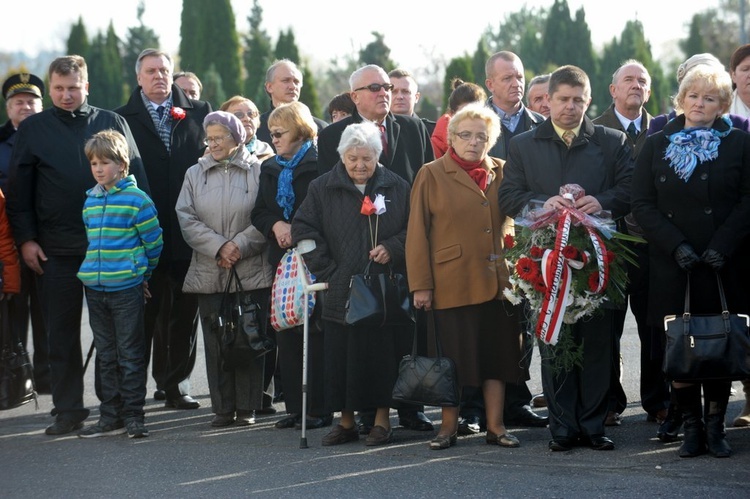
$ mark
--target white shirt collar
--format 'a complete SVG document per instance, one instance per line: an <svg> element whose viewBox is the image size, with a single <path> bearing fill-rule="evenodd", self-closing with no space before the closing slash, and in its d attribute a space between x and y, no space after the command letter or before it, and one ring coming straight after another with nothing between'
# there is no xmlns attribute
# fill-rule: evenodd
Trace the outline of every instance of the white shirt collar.
<svg viewBox="0 0 750 499"><path fill-rule="evenodd" d="M631 120L623 115L617 111L616 107L613 107L616 116L620 122L623 128L626 132L631 122L633 122L638 133L642 130L641 124L642 120L642 112L635 120Z"/></svg>

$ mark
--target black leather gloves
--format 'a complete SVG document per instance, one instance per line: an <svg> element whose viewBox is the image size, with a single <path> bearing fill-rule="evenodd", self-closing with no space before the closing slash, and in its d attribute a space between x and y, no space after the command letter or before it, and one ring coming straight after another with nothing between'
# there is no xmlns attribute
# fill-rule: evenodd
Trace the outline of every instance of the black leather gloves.
<svg viewBox="0 0 750 499"><path fill-rule="evenodd" d="M693 248L689 243L683 242L674 250L673 255L678 265L685 271L689 271L693 269L693 267L701 261L700 257L696 254Z"/></svg>
<svg viewBox="0 0 750 499"><path fill-rule="evenodd" d="M712 249L706 249L701 256L701 260L715 271L717 272L721 270L724 266L726 262L726 256Z"/></svg>

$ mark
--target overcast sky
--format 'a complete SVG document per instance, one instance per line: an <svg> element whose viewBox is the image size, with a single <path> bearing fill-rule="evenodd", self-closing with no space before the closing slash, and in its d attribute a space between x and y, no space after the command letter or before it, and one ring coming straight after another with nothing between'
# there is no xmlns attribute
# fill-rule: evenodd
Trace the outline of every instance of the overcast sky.
<svg viewBox="0 0 750 499"><path fill-rule="evenodd" d="M418 70L430 59L448 59L474 50L480 33L489 25L496 27L507 12L518 11L524 3L499 0L474 0L457 9L455 3L400 0L317 0L313 2L261 0L266 31L275 40L280 29L293 28L297 43L303 55L323 63L358 50L373 39L371 32L377 31L385 34L385 43L392 49L391 58L407 69ZM82 14L89 36L106 29L111 19L119 37L124 38L127 28L137 24L136 15L138 0L93 1L89 0L66 0L50 8L38 3L33 17L20 9L5 11L3 27L0 31L0 49L4 51L24 51L33 56L40 50L63 51L71 25ZM686 26L693 14L719 4L717 0L635 0L616 2L601 0L567 0L572 13L583 5L596 49L620 34L627 20L638 18L643 24L646 36L651 42L654 54L658 59L673 50L675 41L686 36ZM159 34L162 48L177 54L182 0L147 0L143 22ZM231 0L239 31L246 31L252 0ZM527 6L552 6L552 0L529 0ZM444 13L438 8L439 4L455 6Z"/></svg>

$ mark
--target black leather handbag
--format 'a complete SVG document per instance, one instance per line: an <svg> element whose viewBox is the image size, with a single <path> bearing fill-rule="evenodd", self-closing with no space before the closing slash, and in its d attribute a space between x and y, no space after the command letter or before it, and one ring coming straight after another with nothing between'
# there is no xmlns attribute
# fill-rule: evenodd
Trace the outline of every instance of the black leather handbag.
<svg viewBox="0 0 750 499"><path fill-rule="evenodd" d="M414 315L412 307L406 278L401 274L395 273L389 263L389 274L370 274L370 268L373 261L369 261L362 274L354 274L350 280L348 299L345 305L345 321L347 325L356 326L373 326L378 327L387 326L408 325L414 323Z"/></svg>
<svg viewBox="0 0 750 499"><path fill-rule="evenodd" d="M690 313L690 275L688 274L685 296L684 313L680 316L665 316L664 323L666 338L666 346L663 364L663 369L668 379L680 381L727 380L741 380L750 378L750 316L729 313L721 277L716 273L722 309L722 313L714 315L694 315Z"/></svg>
<svg viewBox="0 0 750 499"><path fill-rule="evenodd" d="M434 331L437 357L435 358L417 355L417 336L415 330L412 353L403 357L399 366L399 373L392 392L392 399L400 401L419 405L455 407L459 405L459 389L455 365L452 359L442 356L442 351L438 337L438 332L435 326L433 313L427 312Z"/></svg>
<svg viewBox="0 0 750 499"><path fill-rule="evenodd" d="M36 399L36 394L33 375L33 367L30 361L29 355L19 338L15 338L11 330L8 318L8 307L7 298L0 300L0 329L2 329L2 350L0 354L0 410L6 410L18 407Z"/></svg>
<svg viewBox="0 0 750 499"><path fill-rule="evenodd" d="M222 370L229 371L247 366L256 359L276 347L275 342L266 334L265 325L259 322L259 304L254 301L249 293L244 292L236 269L232 267L222 299L216 323L221 340Z"/></svg>

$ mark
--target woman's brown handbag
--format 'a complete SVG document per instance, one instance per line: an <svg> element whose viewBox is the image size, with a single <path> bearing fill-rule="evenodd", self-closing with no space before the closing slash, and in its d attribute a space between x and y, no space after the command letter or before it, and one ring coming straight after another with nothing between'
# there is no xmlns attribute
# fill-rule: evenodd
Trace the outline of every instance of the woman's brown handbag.
<svg viewBox="0 0 750 499"><path fill-rule="evenodd" d="M680 381L727 380L741 380L750 378L750 315L729 313L722 282L718 273L716 275L723 313L715 315L694 315L690 313L690 275L688 274L685 296L684 313L680 316L665 316L666 348L663 363L663 369L668 379Z"/></svg>
<svg viewBox="0 0 750 499"><path fill-rule="evenodd" d="M433 358L417 355L417 335L415 330L412 353L403 357L400 362L398 377L393 389L392 398L399 401L421 405L454 407L459 405L459 393L456 369L453 360L447 357L443 357L437 330L434 326L434 317L432 312L427 312L434 331L437 357Z"/></svg>
<svg viewBox="0 0 750 499"><path fill-rule="evenodd" d="M370 274L371 261L369 261L362 274L354 274L350 280L348 300L345 305L345 321L348 326L372 326L377 327L388 326L409 325L414 323L414 317L406 278L402 275L394 272L389 263L389 274Z"/></svg>

